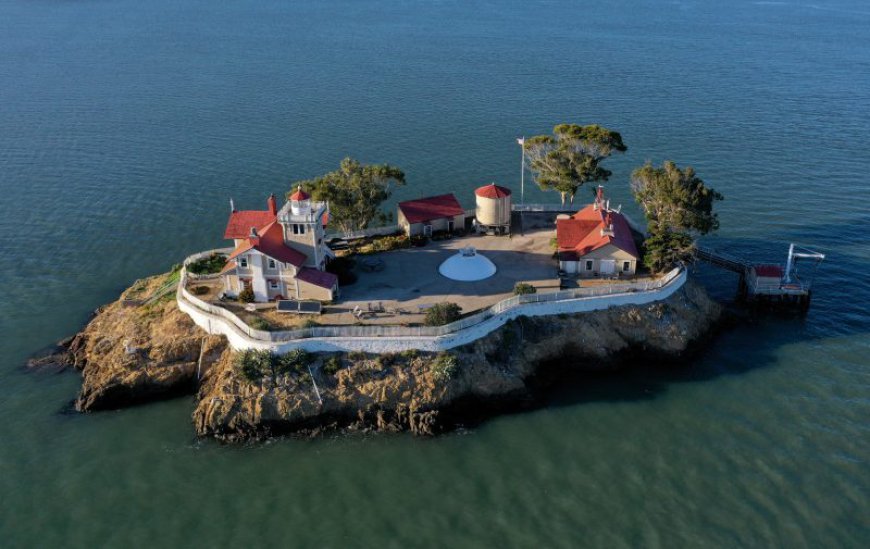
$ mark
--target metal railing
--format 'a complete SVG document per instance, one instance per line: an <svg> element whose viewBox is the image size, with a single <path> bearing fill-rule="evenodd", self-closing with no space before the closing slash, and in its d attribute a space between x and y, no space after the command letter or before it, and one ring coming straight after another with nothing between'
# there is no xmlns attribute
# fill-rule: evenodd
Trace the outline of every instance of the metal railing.
<svg viewBox="0 0 870 549"><path fill-rule="evenodd" d="M310 338L351 337L438 337L461 331L479 324L493 317L525 304L542 303L601 297L631 293L654 291L666 287L680 275L682 268L676 268L659 279L643 282L621 283L611 285L573 289L550 293L517 295L503 300L477 313L443 326L392 326L366 325L318 326L294 330L278 331L267 331L253 329L232 312L224 308L205 302L192 294L185 288L189 275L183 267L178 288L177 299L182 299L204 312L225 319L238 329L250 337L265 342L286 342L294 340ZM189 262L214 252L209 251L189 257L185 262L185 267Z"/></svg>

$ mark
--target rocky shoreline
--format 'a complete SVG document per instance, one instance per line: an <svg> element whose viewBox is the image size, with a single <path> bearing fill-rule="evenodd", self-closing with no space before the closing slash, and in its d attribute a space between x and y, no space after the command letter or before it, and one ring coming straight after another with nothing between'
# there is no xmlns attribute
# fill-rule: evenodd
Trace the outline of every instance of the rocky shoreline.
<svg viewBox="0 0 870 549"><path fill-rule="evenodd" d="M681 361L708 338L723 312L701 287L691 280L671 297L649 305L614 307L605 311L543 317L521 317L481 339L443 354L412 352L383 355L321 353L304 356L304 369L243 374L238 356L222 337L205 334L177 307L173 293L143 302L136 296L147 295L164 286L172 273L141 280L123 293L119 300L100 309L82 332L62 343L58 354L33 361L34 366L60 362L80 370L84 381L74 407L82 412L121 408L181 395L196 395L193 423L197 434L227 441L239 441L285 434L313 435L334 430L408 431L418 435L431 435L508 411L538 405L540 389L578 373L621 368L629 362L657 363Z"/></svg>

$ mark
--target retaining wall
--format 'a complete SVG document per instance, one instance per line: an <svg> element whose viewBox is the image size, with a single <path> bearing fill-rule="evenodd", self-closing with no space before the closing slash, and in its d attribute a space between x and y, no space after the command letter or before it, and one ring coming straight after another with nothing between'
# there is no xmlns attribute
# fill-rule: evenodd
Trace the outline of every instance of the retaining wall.
<svg viewBox="0 0 870 549"><path fill-rule="evenodd" d="M267 349L281 354L297 348L312 352L325 351L360 351L374 353L396 352L412 349L427 351L441 351L467 344L488 334L519 316L541 316L587 312L623 305L641 305L665 299L683 286L687 277L686 269L676 269L654 282L617 285L611 287L589 288L544 294L521 295L504 300L481 312L448 325L434 327L376 326L327 326L288 331L272 332L252 329L229 310L204 302L185 289L188 273L183 268L176 296L179 308L190 316L196 324L211 334L225 335L234 349Z"/></svg>

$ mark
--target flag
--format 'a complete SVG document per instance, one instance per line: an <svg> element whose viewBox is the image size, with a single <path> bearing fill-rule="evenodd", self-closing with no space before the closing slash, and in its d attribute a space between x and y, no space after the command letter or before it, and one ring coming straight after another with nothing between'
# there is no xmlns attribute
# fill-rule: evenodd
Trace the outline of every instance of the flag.
<svg viewBox="0 0 870 549"><path fill-rule="evenodd" d="M522 146L524 145L524 137L520 137L522 138L517 138L517 142Z"/></svg>

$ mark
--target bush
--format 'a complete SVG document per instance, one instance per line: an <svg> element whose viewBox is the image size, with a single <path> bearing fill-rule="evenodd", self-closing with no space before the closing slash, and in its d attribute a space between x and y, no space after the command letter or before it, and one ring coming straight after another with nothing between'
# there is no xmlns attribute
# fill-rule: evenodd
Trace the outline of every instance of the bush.
<svg viewBox="0 0 870 549"><path fill-rule="evenodd" d="M272 326L268 321L264 319L259 317L255 317L248 323L250 327L257 330L261 330L266 331L271 330Z"/></svg>
<svg viewBox="0 0 870 549"><path fill-rule="evenodd" d="M458 374L459 368L459 364L456 356L445 352L438 355L430 367L433 377L440 382L446 382L453 378Z"/></svg>
<svg viewBox="0 0 870 549"><path fill-rule="evenodd" d="M336 354L329 357L324 363L322 367L322 371L327 375L335 375L342 367L342 363L340 355Z"/></svg>
<svg viewBox="0 0 870 549"><path fill-rule="evenodd" d="M407 349L409 350L402 351L400 354L401 357L408 361L412 360L418 356L419 352L415 349Z"/></svg>
<svg viewBox="0 0 870 549"><path fill-rule="evenodd" d="M538 291L535 287L527 283L519 282L521 283L516 283L513 291L514 295L521 295L534 294Z"/></svg>
<svg viewBox="0 0 870 549"><path fill-rule="evenodd" d="M459 319L461 315L461 309L457 304L449 302L443 302L434 305L426 311L425 324L428 326L438 326L448 324Z"/></svg>
<svg viewBox="0 0 870 549"><path fill-rule="evenodd" d="M247 381L257 381L266 375L273 378L277 374L295 373L300 376L309 376L307 367L311 359L309 354L299 348L282 355L277 355L267 350L249 350L236 353L233 364L235 369Z"/></svg>
<svg viewBox="0 0 870 549"><path fill-rule="evenodd" d="M187 271L194 274L215 274L220 272L226 263L226 258L218 254L214 253L209 256L190 263L187 267Z"/></svg>
<svg viewBox="0 0 870 549"><path fill-rule="evenodd" d="M366 354L360 351L351 351L348 355L348 357L351 361L358 362L366 359Z"/></svg>
<svg viewBox="0 0 870 549"><path fill-rule="evenodd" d="M415 247L421 247L425 246L428 242L428 238L424 236L420 235L415 235L410 238L411 245Z"/></svg>
<svg viewBox="0 0 870 549"><path fill-rule="evenodd" d="M410 242L407 236L403 234L399 235L387 236L373 240L371 248L372 252L383 252L406 248L410 246Z"/></svg>
<svg viewBox="0 0 870 549"><path fill-rule="evenodd" d="M307 318L301 325L301 327L305 329L310 328L312 328L320 325L318 322L310 318Z"/></svg>
<svg viewBox="0 0 870 549"><path fill-rule="evenodd" d="M208 294L210 290L208 287L204 286L195 286L191 288L191 292L195 295L198 296L202 296Z"/></svg>
<svg viewBox="0 0 870 549"><path fill-rule="evenodd" d="M250 285L246 285L244 289L239 293L238 298L239 301L245 303L253 303L255 300L255 296L252 288Z"/></svg>
<svg viewBox="0 0 870 549"><path fill-rule="evenodd" d="M261 351L248 349L236 354L234 358L234 368L241 376L249 381L256 381L265 376L272 374L272 364L274 355L270 351L262 350Z"/></svg>
<svg viewBox="0 0 870 549"><path fill-rule="evenodd" d="M308 353L302 349L294 349L282 355L275 355L275 369L276 373L281 374L294 373L304 375L308 373L308 365L311 359Z"/></svg>

